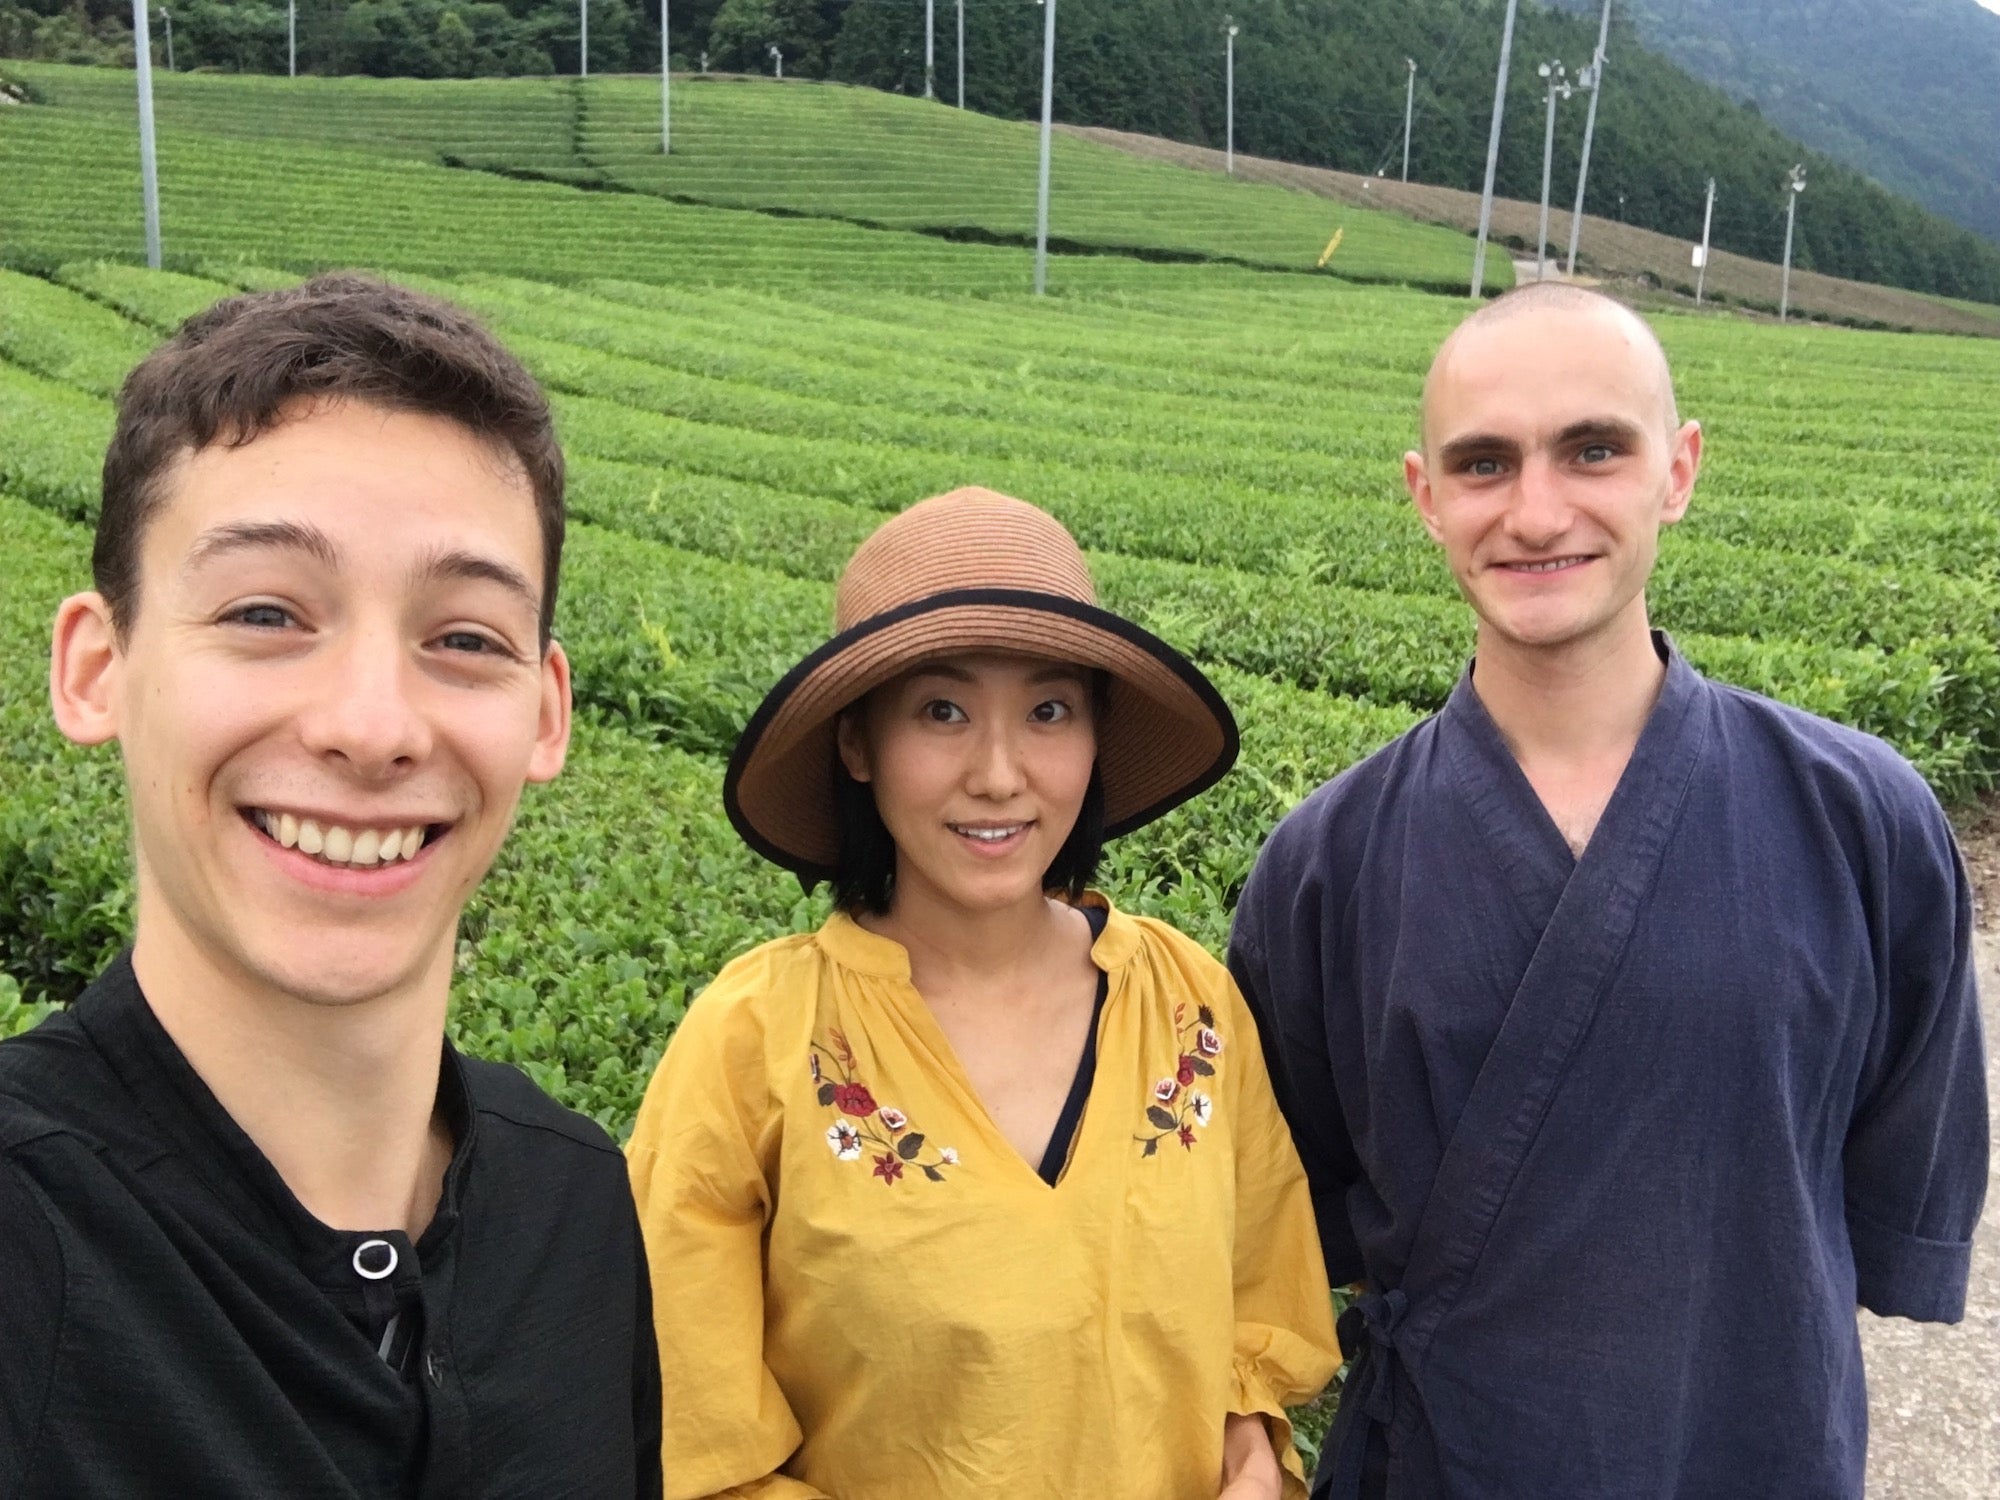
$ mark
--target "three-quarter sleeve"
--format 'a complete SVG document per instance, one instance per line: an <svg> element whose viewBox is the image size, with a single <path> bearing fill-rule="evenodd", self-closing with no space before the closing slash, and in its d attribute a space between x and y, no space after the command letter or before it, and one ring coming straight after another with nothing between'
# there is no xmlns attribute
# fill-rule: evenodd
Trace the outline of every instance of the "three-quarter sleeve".
<svg viewBox="0 0 2000 1500"><path fill-rule="evenodd" d="M1844 1150L1846 1212L1860 1304L1877 1314L1951 1323L1963 1317L1973 1229L1984 1201L1989 1147L1985 1065L1972 952L1973 911L1969 882L1941 810L1920 786L1921 806L1904 816L1894 834L1886 891L1887 989Z"/></svg>
<svg viewBox="0 0 2000 1500"><path fill-rule="evenodd" d="M1257 1046L1244 1045L1236 1061L1236 1221L1234 1227L1235 1322L1232 1413L1264 1415L1285 1470L1287 1500L1305 1495L1303 1470L1293 1444L1287 1408L1309 1401L1323 1390L1339 1365L1330 1294L1307 1180ZM1255 1024L1232 984L1228 998L1240 1016L1239 1033L1248 1044Z"/></svg>
<svg viewBox="0 0 2000 1500"><path fill-rule="evenodd" d="M767 1172L777 1127L765 1077L761 1028L738 998L711 990L690 1007L649 1087L627 1152L631 1179L647 1247L660 1358L663 1411L661 1454L666 1500L729 1496L752 1500L828 1500L820 1491L777 1472L801 1443L801 1428L763 1356L765 1323L763 1238L773 1199Z"/></svg>

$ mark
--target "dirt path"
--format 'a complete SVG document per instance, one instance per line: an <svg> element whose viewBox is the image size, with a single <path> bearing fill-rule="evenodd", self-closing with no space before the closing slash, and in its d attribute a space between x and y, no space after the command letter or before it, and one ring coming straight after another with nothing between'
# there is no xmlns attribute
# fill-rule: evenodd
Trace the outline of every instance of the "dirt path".
<svg viewBox="0 0 2000 1500"><path fill-rule="evenodd" d="M1977 1233L1965 1321L1950 1327L1860 1316L1870 1393L1869 1494L1886 1500L1992 1500L2000 1495L2000 1169L1990 1181L1986 1213ZM1963 832L1964 849L1982 900L1978 961L1986 1031L1990 1103L1995 1107L1995 1135L2000 1138L2000 809L1989 809L1985 817Z"/></svg>

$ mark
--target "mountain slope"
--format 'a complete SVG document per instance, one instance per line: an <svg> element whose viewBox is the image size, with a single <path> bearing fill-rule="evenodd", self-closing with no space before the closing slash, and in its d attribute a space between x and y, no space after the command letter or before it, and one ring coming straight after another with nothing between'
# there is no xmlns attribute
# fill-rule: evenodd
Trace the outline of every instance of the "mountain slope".
<svg viewBox="0 0 2000 1500"><path fill-rule="evenodd" d="M1225 135L1223 10L1235 17L1235 139L1238 150L1299 164L1400 174L1407 57L1417 62L1411 172L1414 181L1477 191L1482 178L1503 6L1497 0L1108 0L1063 0L1058 17L1056 117L1219 148ZM1623 10L1614 15L1611 66L1593 150L1591 210L1683 238L1699 238L1706 179L1718 179L1714 238L1719 247L1768 262L1780 259L1785 238L1783 179L1791 165L1805 156L1812 185L1799 207L1794 260L1804 268L1916 290L2000 302L2000 247L1880 187L1861 172L1813 155L1774 124L1645 46ZM1511 198L1539 199L1544 115L1537 63L1560 58L1575 78L1596 45L1597 19L1529 3L1519 10L1497 188ZM1036 5L967 4L967 105L999 115L1038 113L1041 11ZM923 11L919 4L853 4L835 42L835 75L912 94L921 91ZM1555 197L1566 202L1575 184L1586 101L1579 95L1559 111L1554 154ZM952 12L940 11L939 75L950 98L955 84Z"/></svg>
<svg viewBox="0 0 2000 1500"><path fill-rule="evenodd" d="M1970 0L1763 0L1748 6L1736 0L1640 0L1633 15L1644 42L1739 100L1752 101L1765 117L1811 146L1862 170L1893 190L1995 240L2000 238L2000 78L2000 17ZM1558 0L1570 9L1595 12L1594 0Z"/></svg>

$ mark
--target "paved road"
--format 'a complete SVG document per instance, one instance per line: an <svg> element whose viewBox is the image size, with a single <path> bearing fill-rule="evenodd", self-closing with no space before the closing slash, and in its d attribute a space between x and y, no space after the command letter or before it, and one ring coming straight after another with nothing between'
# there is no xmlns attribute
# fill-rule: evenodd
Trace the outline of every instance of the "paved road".
<svg viewBox="0 0 2000 1500"><path fill-rule="evenodd" d="M1881 1500L2000 1500L2000 1156L1996 1158L1985 1214L1976 1238L1966 1319L1956 1326L1925 1325L1861 1314L1861 1329L1870 1386L1871 1426L1868 1494ZM1987 1040L1990 1102L1995 1106L1995 1136L2000 1139L2000 931L1988 931L1979 940L1979 965Z"/></svg>

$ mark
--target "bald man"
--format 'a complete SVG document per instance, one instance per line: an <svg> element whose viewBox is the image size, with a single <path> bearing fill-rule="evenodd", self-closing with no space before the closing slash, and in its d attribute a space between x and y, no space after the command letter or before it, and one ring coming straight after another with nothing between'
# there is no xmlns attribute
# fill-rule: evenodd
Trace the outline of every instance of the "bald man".
<svg viewBox="0 0 2000 1500"><path fill-rule="evenodd" d="M1441 712L1309 797L1273 834L1241 896L1230 964L1259 1017L1272 1074L1312 1182L1331 1281L1362 1289L1340 1332L1353 1367L1314 1494L1407 1497L1838 1497L1862 1495L1867 1411L1854 1308L1935 1322L1959 1320L1987 1169L1987 1117L1967 882L1943 813L1917 773L1881 741L1698 675L1650 625L1645 592L1662 530L1686 513L1702 456L1701 428L1678 418L1667 361L1647 324L1607 297L1544 285L1499 298L1461 324L1440 349L1425 386L1421 446L1404 457L1409 492L1477 618L1476 657Z"/></svg>

